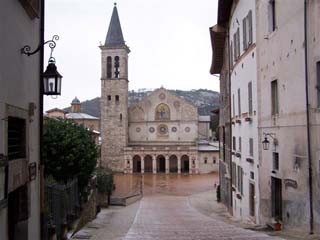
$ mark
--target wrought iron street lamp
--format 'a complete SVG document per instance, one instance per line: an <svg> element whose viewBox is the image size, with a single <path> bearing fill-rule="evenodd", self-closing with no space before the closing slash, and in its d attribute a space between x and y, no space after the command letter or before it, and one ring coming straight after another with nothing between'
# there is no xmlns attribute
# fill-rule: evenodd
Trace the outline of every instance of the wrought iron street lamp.
<svg viewBox="0 0 320 240"><path fill-rule="evenodd" d="M278 144L278 139L276 138L276 134L274 133L263 133L264 137L264 138L263 142L262 140L263 150L269 150L270 145L270 141L268 140L268 136L272 138L273 140L274 147L275 146L279 145Z"/></svg>
<svg viewBox="0 0 320 240"><path fill-rule="evenodd" d="M270 143L268 139L267 138L266 136L262 142L264 151L265 150L268 150L269 148Z"/></svg>
<svg viewBox="0 0 320 240"><path fill-rule="evenodd" d="M48 65L45 72L41 75L43 82L43 86L42 93L46 95L56 96L61 95L61 86L62 76L57 70L57 68L55 64L55 59L52 55L53 51L56 46L56 42L55 41L59 40L59 36L58 35L54 35L51 40L49 40L41 44L33 51L31 51L31 47L28 45L24 46L21 50L21 53L26 55L29 56L33 55L39 51L45 44L49 44L49 46L51 49L50 57L49 58Z"/></svg>
<svg viewBox="0 0 320 240"><path fill-rule="evenodd" d="M43 82L43 94L48 95L61 95L61 83L62 77L57 70L57 68L55 64L55 60L52 56L49 60L49 62L46 71L42 74Z"/></svg>

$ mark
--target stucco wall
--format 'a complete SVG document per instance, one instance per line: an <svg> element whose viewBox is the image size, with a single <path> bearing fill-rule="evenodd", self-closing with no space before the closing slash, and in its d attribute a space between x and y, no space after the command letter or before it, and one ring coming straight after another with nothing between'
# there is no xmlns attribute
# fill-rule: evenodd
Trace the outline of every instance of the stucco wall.
<svg viewBox="0 0 320 240"><path fill-rule="evenodd" d="M219 152L199 152L198 156L199 166L199 172L202 173L207 173L218 172L219 170Z"/></svg>
<svg viewBox="0 0 320 240"><path fill-rule="evenodd" d="M283 222L285 227L293 227L308 230L308 220L309 214L307 174L307 165L306 150L307 152L306 126L304 70L304 39L303 32L304 26L303 13L304 2L299 0L284 1L276 5L276 28L274 32L269 33L268 26L268 0L263 0L258 3L257 7L258 34L257 45L259 46L258 57L258 62L259 84L258 89L259 101L260 143L263 139L262 132L273 133L278 140L278 146L273 146L272 138L268 138L271 142L269 151L261 150L260 167L261 219L262 224L272 220L271 215L271 177L275 177L282 180L282 208ZM279 110L279 114L272 116L271 111L271 81L278 80ZM272 174L272 152L279 152L279 170ZM296 181L297 188L291 187L284 183L285 179Z"/></svg>
<svg viewBox="0 0 320 240"><path fill-rule="evenodd" d="M0 75L0 134L0 153L7 155L7 142L6 135L7 123L3 119L8 117L5 109L8 104L28 113L29 103L34 103L36 107L33 116L27 117L27 144L27 154L29 163L36 162L39 167L39 87L39 53L29 57L20 53L20 49L25 45L30 45L33 50L39 45L39 19L31 20L22 6L19 1L2 0L1 4L0 13L1 18L0 25L0 49L1 55L0 64L1 68ZM28 234L25 239L40 239L40 208L39 179L40 175L37 167L37 178L29 183L30 191L30 216L28 220ZM3 208L0 212L0 239L7 240L7 213Z"/></svg>
<svg viewBox="0 0 320 240"><path fill-rule="evenodd" d="M239 1L234 5L230 22L230 28L229 33L231 37L230 41L233 41L233 35L239 27L240 35L240 58L234 63L231 75L231 102L232 130L232 136L236 138L236 149L234 152L241 154L241 157L232 156L232 160L237 166L241 166L243 170L243 194L235 185L236 193L243 195L240 200L233 193L233 213L236 218L244 220L250 220L259 223L259 183L258 185L259 178L258 169L259 165L258 160L258 142L257 95L257 66L256 33L256 0L250 0L248 1ZM252 44L246 49L244 49L243 42L243 20L248 14L251 9L252 13ZM249 209L249 183L255 184L255 215L251 217ZM249 114L248 85L250 81L252 84L252 115ZM249 143L249 138L253 138L253 156L250 156ZM239 113L238 89L240 89L240 116ZM254 159L252 163L245 160L248 158ZM252 171L254 174L254 179L249 178ZM239 137L241 137L241 150L239 146ZM251 117L250 121L246 121L246 117ZM237 179L237 176L232 176Z"/></svg>
<svg viewBox="0 0 320 240"><path fill-rule="evenodd" d="M308 3L308 54L309 92L310 95L309 98L311 110L310 121L311 129L311 152L313 175L313 185L314 207L315 232L320 232L320 110L317 105L317 94L320 94L320 92L316 90L317 83L317 79L316 64L318 62L320 62L320 27L319 23L320 11L320 1L314 0L309 0Z"/></svg>

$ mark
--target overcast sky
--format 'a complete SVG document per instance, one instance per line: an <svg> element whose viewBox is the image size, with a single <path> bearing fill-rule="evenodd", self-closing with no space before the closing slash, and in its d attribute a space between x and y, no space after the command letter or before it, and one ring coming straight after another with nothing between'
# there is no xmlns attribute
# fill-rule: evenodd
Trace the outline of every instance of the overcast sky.
<svg viewBox="0 0 320 240"><path fill-rule="evenodd" d="M211 59L211 49L209 27L217 23L217 0L201 0L197 1L187 0L116 0L124 38L131 51L129 55L129 90L138 90L142 88L154 89L162 86L169 89L177 89L186 90L204 88L219 91L219 82L217 78L209 74ZM63 75L62 90L62 95L55 99L45 96L45 110L56 107L61 108L69 106L72 99L76 96L82 101L92 99L101 95L100 84L101 64L99 44L104 43L115 1L105 0L46 0L46 15L45 19L46 29L46 40L50 39L54 34L58 34L60 37L53 55L56 59L57 70ZM48 59L48 54L44 59Z"/></svg>

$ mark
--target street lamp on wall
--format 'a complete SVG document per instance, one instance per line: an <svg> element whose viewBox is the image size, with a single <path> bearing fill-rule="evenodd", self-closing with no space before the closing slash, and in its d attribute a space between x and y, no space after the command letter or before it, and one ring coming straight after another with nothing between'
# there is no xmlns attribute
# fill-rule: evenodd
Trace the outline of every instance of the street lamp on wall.
<svg viewBox="0 0 320 240"><path fill-rule="evenodd" d="M269 142L268 137L270 137L274 140L273 141L274 146L277 146L278 145L278 141L276 137L276 134L274 133L263 133L264 137L264 138L263 142L262 140L263 150L269 150L270 144L270 140Z"/></svg>
<svg viewBox="0 0 320 240"><path fill-rule="evenodd" d="M31 47L28 45L24 46L21 50L21 54L25 54L25 55L29 56L33 55L39 51L45 44L49 44L51 51L48 63L48 65L45 72L41 75L43 82L43 87L42 92L44 95L48 95L55 96L61 95L61 86L62 76L57 70L57 68L55 64L55 59L52 55L53 51L56 46L56 42L55 41L59 40L59 36L58 35L54 35L51 40L49 40L41 44L33 51L31 51Z"/></svg>

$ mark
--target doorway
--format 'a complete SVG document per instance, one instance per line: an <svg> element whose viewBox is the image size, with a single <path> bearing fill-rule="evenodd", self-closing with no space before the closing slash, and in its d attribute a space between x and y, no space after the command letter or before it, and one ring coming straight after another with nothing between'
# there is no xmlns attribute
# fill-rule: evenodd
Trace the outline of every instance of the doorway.
<svg viewBox="0 0 320 240"><path fill-rule="evenodd" d="M20 187L12 192L8 194L8 232L9 240L25 239L27 240L28 238L28 228L29 208L28 193L28 189L27 185L25 185Z"/></svg>
<svg viewBox="0 0 320 240"><path fill-rule="evenodd" d="M282 180L277 178L271 177L271 197L272 217L276 219L282 220Z"/></svg>
<svg viewBox="0 0 320 240"><path fill-rule="evenodd" d="M249 208L250 216L255 216L255 185L253 183L249 183Z"/></svg>

